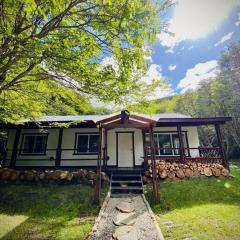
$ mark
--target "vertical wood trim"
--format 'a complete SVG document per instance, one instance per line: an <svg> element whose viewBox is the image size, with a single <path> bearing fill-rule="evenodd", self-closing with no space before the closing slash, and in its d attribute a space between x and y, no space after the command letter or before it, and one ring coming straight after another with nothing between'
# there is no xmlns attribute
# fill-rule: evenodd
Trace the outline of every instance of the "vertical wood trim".
<svg viewBox="0 0 240 240"><path fill-rule="evenodd" d="M13 168L15 167L18 153L18 147L21 133L21 129L19 128L17 128L16 131L14 142L12 154L10 163L10 167Z"/></svg>
<svg viewBox="0 0 240 240"><path fill-rule="evenodd" d="M181 163L185 162L185 150L183 138L182 134L182 130L181 125L178 125L177 128L179 140L180 154L180 162L183 162Z"/></svg>
<svg viewBox="0 0 240 240"><path fill-rule="evenodd" d="M108 148L107 150L107 131L108 130L104 129L104 170L106 173L107 167L107 154L108 156L107 152Z"/></svg>
<svg viewBox="0 0 240 240"><path fill-rule="evenodd" d="M151 150L151 157L152 173L153 189L155 200L157 202L161 201L160 200L159 190L158 185L156 169L156 164L155 147L154 138L153 127L151 126L149 130L150 130L150 134Z"/></svg>
<svg viewBox="0 0 240 240"><path fill-rule="evenodd" d="M220 148L220 152L222 159L222 163L224 167L229 168L229 164L227 159L226 154L224 147L222 136L220 126L221 125L217 124L216 123L215 128L218 141L218 144Z"/></svg>
<svg viewBox="0 0 240 240"><path fill-rule="evenodd" d="M102 159L103 145L102 147L103 141L103 129L101 125L99 127L99 137L98 152L97 169L96 183L95 190L94 203L99 204L100 202L101 183L101 177L102 165L101 161Z"/></svg>
<svg viewBox="0 0 240 240"><path fill-rule="evenodd" d="M116 165L118 169L118 132L116 132Z"/></svg>
<svg viewBox="0 0 240 240"><path fill-rule="evenodd" d="M132 152L133 164L134 168L136 166L135 159L135 141L134 143L135 134L134 133L136 132L132 132Z"/></svg>
<svg viewBox="0 0 240 240"><path fill-rule="evenodd" d="M63 128L60 128L59 131L58 140L56 153L55 166L55 167L59 167L61 164L62 147L62 142L63 132Z"/></svg>

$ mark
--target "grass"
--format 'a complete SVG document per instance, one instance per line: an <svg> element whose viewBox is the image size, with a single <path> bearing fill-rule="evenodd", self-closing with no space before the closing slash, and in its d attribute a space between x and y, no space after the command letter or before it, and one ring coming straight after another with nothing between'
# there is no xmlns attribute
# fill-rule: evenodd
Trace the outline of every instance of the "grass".
<svg viewBox="0 0 240 240"><path fill-rule="evenodd" d="M146 195L156 216L161 229L166 240L188 239L213 240L217 239L226 240L240 240L240 168L233 166L232 169L232 174L236 177L232 179L218 179L214 178L200 179L192 179L174 182L162 182L160 185L161 201L158 205L154 203L152 194L149 186Z"/></svg>
<svg viewBox="0 0 240 240"><path fill-rule="evenodd" d="M0 187L0 239L3 240L21 240L43 240L52 239L61 240L76 239L80 240L85 238L93 226L94 220L98 213L99 207L91 204L94 191L94 187L79 185L58 186L22 185L6 185Z"/></svg>

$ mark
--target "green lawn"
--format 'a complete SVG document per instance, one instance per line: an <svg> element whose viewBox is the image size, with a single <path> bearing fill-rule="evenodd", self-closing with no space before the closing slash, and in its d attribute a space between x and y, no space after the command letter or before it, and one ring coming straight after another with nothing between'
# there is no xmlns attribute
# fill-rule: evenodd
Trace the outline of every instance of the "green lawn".
<svg viewBox="0 0 240 240"><path fill-rule="evenodd" d="M81 240L85 238L93 226L94 220L98 213L99 207L92 205L91 202L94 191L94 188L89 186L76 185L60 186L42 186L36 185L32 186L20 185L7 185L5 186L0 186L0 239L8 240L13 240L17 239L26 240L35 239L33 240L54 239L62 240L75 239Z"/></svg>
<svg viewBox="0 0 240 240"><path fill-rule="evenodd" d="M236 177L232 179L218 179L214 178L204 179L194 179L175 182L161 182L160 184L161 202L158 204L154 204L150 188L147 189L147 197L152 207L153 212L155 213L161 229L166 240L188 239L211 240L240 240L240 168L232 167L232 174Z"/></svg>

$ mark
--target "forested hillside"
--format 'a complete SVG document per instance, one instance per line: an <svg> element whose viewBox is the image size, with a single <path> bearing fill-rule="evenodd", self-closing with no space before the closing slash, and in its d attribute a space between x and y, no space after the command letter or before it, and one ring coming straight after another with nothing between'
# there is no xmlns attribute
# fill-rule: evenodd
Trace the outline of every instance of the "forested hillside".
<svg viewBox="0 0 240 240"><path fill-rule="evenodd" d="M224 127L224 135L227 153L229 155L234 155L239 154L240 142L240 42L238 42L229 46L229 47L222 55L219 61L219 73L217 77L213 79L207 79L202 82L197 91L191 92L160 100L154 102L150 102L129 107L132 109L139 112L148 113L177 112L189 115L195 117L231 116L234 119ZM201 127L199 129L202 145L211 146L216 144L216 138L214 128L208 127Z"/></svg>

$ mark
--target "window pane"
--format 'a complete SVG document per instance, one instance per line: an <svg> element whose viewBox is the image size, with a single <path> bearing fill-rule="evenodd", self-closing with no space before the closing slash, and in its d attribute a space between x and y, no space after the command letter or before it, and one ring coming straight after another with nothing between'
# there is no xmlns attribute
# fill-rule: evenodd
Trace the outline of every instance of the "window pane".
<svg viewBox="0 0 240 240"><path fill-rule="evenodd" d="M155 155L159 155L160 149L158 147L158 134L154 134L154 139L155 151Z"/></svg>
<svg viewBox="0 0 240 240"><path fill-rule="evenodd" d="M172 136L173 140L173 144L175 148L179 148L178 149L175 149L174 152L175 155L179 155L180 153L179 149L180 146L178 134L173 134ZM188 150L186 148L187 148L186 139L186 135L184 134L182 134L184 146L185 147L185 155L188 155Z"/></svg>
<svg viewBox="0 0 240 240"><path fill-rule="evenodd" d="M46 148L46 144L47 136L36 136L35 139L36 142L35 143L34 153L44 153Z"/></svg>
<svg viewBox="0 0 240 240"><path fill-rule="evenodd" d="M175 147L174 151L174 155L179 155L180 153L179 149L180 145L179 142L179 138L177 134L174 134L173 136L172 134L174 149Z"/></svg>
<svg viewBox="0 0 240 240"><path fill-rule="evenodd" d="M145 133L145 145L146 149L145 147L146 154L147 156L151 155L150 140L150 135L147 133Z"/></svg>
<svg viewBox="0 0 240 240"><path fill-rule="evenodd" d="M88 148L88 135L78 135L77 146L77 152L87 152Z"/></svg>
<svg viewBox="0 0 240 240"><path fill-rule="evenodd" d="M159 134L159 143L160 151L160 155L172 155L172 149L170 133L169 135L167 134Z"/></svg>
<svg viewBox="0 0 240 240"><path fill-rule="evenodd" d="M90 136L89 145L89 152L98 152L98 145L99 139L99 135L90 135L89 138Z"/></svg>
<svg viewBox="0 0 240 240"><path fill-rule="evenodd" d="M35 137L33 136L25 136L24 139L24 141L22 153L33 153L34 145Z"/></svg>

